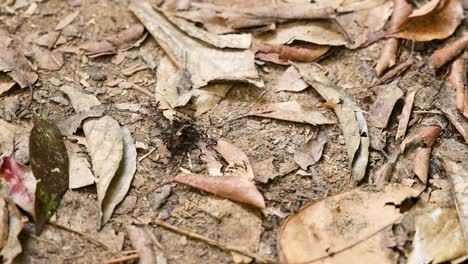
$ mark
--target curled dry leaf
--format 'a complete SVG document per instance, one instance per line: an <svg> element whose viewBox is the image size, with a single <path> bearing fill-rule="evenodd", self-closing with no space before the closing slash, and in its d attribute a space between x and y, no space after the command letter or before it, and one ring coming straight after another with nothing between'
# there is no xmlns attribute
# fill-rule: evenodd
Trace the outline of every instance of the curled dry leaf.
<svg viewBox="0 0 468 264"><path fill-rule="evenodd" d="M0 72L5 72L15 81L23 88L27 87L33 84L38 80L38 76L32 69L29 62L24 55L20 50L14 48L0 47Z"/></svg>
<svg viewBox="0 0 468 264"><path fill-rule="evenodd" d="M16 126L5 121L1 119L0 120L0 158L4 156L8 156L12 154L14 147L14 139L16 131L20 129Z"/></svg>
<svg viewBox="0 0 468 264"><path fill-rule="evenodd" d="M252 51L258 59L271 62L282 65L288 65L290 61L307 62L311 62L321 57L329 50L329 46L322 46L311 44L289 46L287 45L274 45L262 43L258 41L255 41L251 48Z"/></svg>
<svg viewBox="0 0 468 264"><path fill-rule="evenodd" d="M350 98L337 86L317 67L312 67L301 64L294 64L302 76L304 80L312 86L327 102L336 104L334 109L342 129L345 140L347 149L349 166L352 170L353 175L356 181L360 181L365 176L368 160L368 155L369 141L367 124L362 112Z"/></svg>
<svg viewBox="0 0 468 264"><path fill-rule="evenodd" d="M235 176L212 176L200 174L180 174L175 177L174 181L196 188L206 191L215 195L235 201L247 204L261 209L265 208L265 201L253 182L241 177Z"/></svg>
<svg viewBox="0 0 468 264"><path fill-rule="evenodd" d="M299 92L305 90L309 85L302 78L302 77L298 71L294 66L290 66L283 74L279 79L275 87L276 92L277 91L288 91Z"/></svg>
<svg viewBox="0 0 468 264"><path fill-rule="evenodd" d="M91 57L97 57L103 55L114 54L121 50L125 50L138 46L143 42L147 35L144 30L144 26L140 24L134 24L129 27L116 35L108 38L106 40L94 42L90 42L80 45L79 48L83 50L87 54Z"/></svg>
<svg viewBox="0 0 468 264"><path fill-rule="evenodd" d="M400 31L391 35L394 37L417 41L430 41L436 39L444 39L452 35L463 19L463 8L458 0L447 0L441 2L435 10L425 15L410 18L407 25Z"/></svg>
<svg viewBox="0 0 468 264"><path fill-rule="evenodd" d="M110 184L107 189L104 199L102 203L102 224L106 223L110 218L114 210L119 203L122 202L128 192L132 180L136 171L137 153L135 145L133 139L129 130L125 127L122 128L123 142L123 156L118 169Z"/></svg>
<svg viewBox="0 0 468 264"><path fill-rule="evenodd" d="M3 240L0 243L0 258L4 264L12 264L16 256L22 252L21 244L18 237L28 219L22 215L14 203L10 198L5 186L4 182L0 179L0 214L3 219L3 222L0 218L0 227Z"/></svg>
<svg viewBox="0 0 468 264"><path fill-rule="evenodd" d="M388 38L390 39L385 40L384 45L382 49L380 57L375 68L376 75L379 76L388 68L393 66L396 62L396 58L399 45L399 40L392 38ZM393 0L393 11L389 26L387 31L392 32L396 32L407 22L408 18L412 11L411 5L405 0Z"/></svg>
<svg viewBox="0 0 468 264"><path fill-rule="evenodd" d="M226 170L228 173L236 175L248 180L252 181L254 178L254 173L252 167L248 158L246 154L238 147L234 145L229 142L219 138L216 145L212 146L213 149L221 155L226 162L228 162L228 167Z"/></svg>
<svg viewBox="0 0 468 264"><path fill-rule="evenodd" d="M440 48L434 52L431 56L431 61L434 68L437 69L444 65L455 57L455 56L464 51L464 50L468 44L468 33L464 33L462 37Z"/></svg>
<svg viewBox="0 0 468 264"><path fill-rule="evenodd" d="M36 190L35 213L36 233L40 234L49 218L54 214L59 204L62 197L68 189L69 183L69 161L67 151L59 128L53 123L42 118L36 118L30 135L29 148L32 172L38 180Z"/></svg>
<svg viewBox="0 0 468 264"><path fill-rule="evenodd" d="M217 49L209 46L189 36L175 26L163 15L159 11L153 10L150 3L146 1L139 1L133 0L129 8L141 21L170 58L183 73L182 76L192 88L200 88L212 81L242 81L251 83L258 86L263 86L263 83L259 77L254 64L254 56L250 51ZM229 61L229 63L224 62Z"/></svg>
<svg viewBox="0 0 468 264"><path fill-rule="evenodd" d="M324 133L320 133L317 137L309 140L305 144L301 146L295 151L294 156L294 160L303 170L307 170L309 166L314 164L320 160L325 145L327 141L327 138Z"/></svg>
<svg viewBox="0 0 468 264"><path fill-rule="evenodd" d="M396 137L396 142L401 142L405 136L408 125L410 118L413 105L416 92L414 91L413 91L406 96L405 101L400 118L397 130Z"/></svg>
<svg viewBox="0 0 468 264"><path fill-rule="evenodd" d="M465 57L463 56L453 62L450 73L449 78L450 83L452 87L455 91L455 98L456 106L462 115L463 114L468 119L468 92L466 82L466 68Z"/></svg>
<svg viewBox="0 0 468 264"><path fill-rule="evenodd" d="M389 184L380 193L370 189L360 188L326 198L320 201L311 203L303 209L285 221L282 226L278 243L280 250L280 258L285 263L394 263L395 257L391 248L385 246L385 232L403 216L398 207L405 199L418 196L419 192L403 185Z"/></svg>
<svg viewBox="0 0 468 264"><path fill-rule="evenodd" d="M69 170L69 188L74 189L84 187L93 184L96 180L91 170L91 166L88 161L87 156L80 152L82 151L77 145L67 141L65 144L66 145L70 163Z"/></svg>
<svg viewBox="0 0 468 264"><path fill-rule="evenodd" d="M386 128L392 112L395 105L398 100L403 96L403 92L395 85L385 85L378 90L377 94L377 98L370 108L369 113L369 120L370 124L376 127L381 128Z"/></svg>
<svg viewBox="0 0 468 264"><path fill-rule="evenodd" d="M288 102L273 103L266 104L259 108L247 114L249 116L256 116L269 118L288 121L302 123L307 123L313 125L334 124L336 122L325 117L324 115L310 107L303 106L298 103L299 102L292 101Z"/></svg>
<svg viewBox="0 0 468 264"><path fill-rule="evenodd" d="M33 174L30 168L18 163L14 158L10 157L4 157L0 169L0 179L3 179L6 184L8 188L9 194L14 203L30 214L31 216L35 215L34 209L35 201L36 183L36 179Z"/></svg>
<svg viewBox="0 0 468 264"><path fill-rule="evenodd" d="M138 263L143 264L150 264L157 263L155 254L154 253L154 248L153 242L150 236L143 227L131 225L126 228L128 236L133 246L137 250L139 257Z"/></svg>

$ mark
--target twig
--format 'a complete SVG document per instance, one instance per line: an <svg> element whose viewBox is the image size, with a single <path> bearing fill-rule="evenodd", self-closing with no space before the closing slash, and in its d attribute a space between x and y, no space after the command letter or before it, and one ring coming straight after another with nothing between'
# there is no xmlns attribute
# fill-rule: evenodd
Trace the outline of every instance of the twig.
<svg viewBox="0 0 468 264"><path fill-rule="evenodd" d="M348 43L351 45L355 43L354 41L349 35L342 25L338 22L336 18L332 18L331 20L338 28L345 37Z"/></svg>
<svg viewBox="0 0 468 264"><path fill-rule="evenodd" d="M210 245L217 247L226 251L232 251L255 259L260 262L267 263L277 263L274 259L266 256L262 256L255 253L249 252L235 246L224 244L212 239L203 236L195 233L191 231L180 228L172 225L160 219L156 218L152 220L152 222L162 227L182 235L198 240L202 241Z"/></svg>
<svg viewBox="0 0 468 264"><path fill-rule="evenodd" d="M104 261L103 264L114 264L121 263L126 261L138 259L139 257L139 255L137 254L134 254L130 255L113 259Z"/></svg>
<svg viewBox="0 0 468 264"><path fill-rule="evenodd" d="M156 149L157 148L154 148L152 149L148 152L138 159L138 162L140 162L146 158L153 153Z"/></svg>
<svg viewBox="0 0 468 264"><path fill-rule="evenodd" d="M413 111L413 113L418 114L433 114L442 115L445 114L441 111L437 110L431 110L427 111L423 110L417 110Z"/></svg>
<svg viewBox="0 0 468 264"><path fill-rule="evenodd" d="M131 88L144 94L155 99L156 99L156 95L141 87L135 84L134 83L131 87Z"/></svg>
<svg viewBox="0 0 468 264"><path fill-rule="evenodd" d="M65 226L63 226L59 224L50 222L50 225L68 232L76 234L87 240L92 243L105 249L113 254L117 256L121 256L121 253L114 250L110 248L106 245L95 239L90 237L89 236L78 231Z"/></svg>

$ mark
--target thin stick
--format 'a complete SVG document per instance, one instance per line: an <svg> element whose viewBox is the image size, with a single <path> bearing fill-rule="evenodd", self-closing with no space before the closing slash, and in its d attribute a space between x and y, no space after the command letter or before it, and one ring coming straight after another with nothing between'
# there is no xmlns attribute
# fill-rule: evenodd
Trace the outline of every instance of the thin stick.
<svg viewBox="0 0 468 264"><path fill-rule="evenodd" d="M104 261L103 264L114 264L121 263L126 261L138 259L139 257L139 255L137 254L132 254L134 255L130 255L113 259Z"/></svg>
<svg viewBox="0 0 468 264"><path fill-rule="evenodd" d="M50 225L68 232L76 234L87 240L92 243L105 249L113 254L117 256L121 256L122 255L118 252L110 248L106 245L97 240L86 235L78 231L62 225L55 223L50 223Z"/></svg>
<svg viewBox="0 0 468 264"><path fill-rule="evenodd" d="M131 88L144 94L152 98L155 98L155 94L154 94L143 88L135 84L134 83L131 87Z"/></svg>
<svg viewBox="0 0 468 264"><path fill-rule="evenodd" d="M154 148L152 149L148 152L138 159L138 162L140 162L146 158L153 153L156 149L157 148Z"/></svg>
<svg viewBox="0 0 468 264"><path fill-rule="evenodd" d="M255 259L260 262L267 263L276 263L276 261L270 257L258 255L258 254L246 251L235 246L224 244L212 239L203 236L190 231L172 225L160 219L156 218L151 221L160 226L177 233L194 239L202 241L210 245L217 247L226 251L232 251Z"/></svg>

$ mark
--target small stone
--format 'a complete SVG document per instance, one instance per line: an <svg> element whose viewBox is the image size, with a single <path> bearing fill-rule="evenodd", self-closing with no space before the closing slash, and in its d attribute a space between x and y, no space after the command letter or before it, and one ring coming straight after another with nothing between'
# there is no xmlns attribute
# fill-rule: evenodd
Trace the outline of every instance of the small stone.
<svg viewBox="0 0 468 264"><path fill-rule="evenodd" d="M135 196L127 196L117 208L116 207L115 213L118 214L128 214L132 212L136 205L137 201L137 197Z"/></svg>
<svg viewBox="0 0 468 264"><path fill-rule="evenodd" d="M119 88L124 89L131 89L129 88L133 87L133 83L129 82L120 82L118 85Z"/></svg>
<svg viewBox="0 0 468 264"><path fill-rule="evenodd" d="M169 196L171 191L171 187L167 185L165 185L156 192L154 192L148 195L148 199L150 203L152 210L156 211L167 199Z"/></svg>
<svg viewBox="0 0 468 264"><path fill-rule="evenodd" d="M69 103L68 99L61 95L57 95L59 96L55 96L49 99L54 102L62 105L67 106L69 105Z"/></svg>
<svg viewBox="0 0 468 264"><path fill-rule="evenodd" d="M158 214L158 218L160 218L162 220L167 220L170 216L171 212L172 211L168 209L164 209Z"/></svg>
<svg viewBox="0 0 468 264"><path fill-rule="evenodd" d="M58 79L54 77L51 77L49 80L49 81L52 85L57 86L57 87L62 85L64 83Z"/></svg>
<svg viewBox="0 0 468 264"><path fill-rule="evenodd" d="M133 124L141 120L142 120L142 119L141 115L137 114L131 114L129 122L132 124Z"/></svg>
<svg viewBox="0 0 468 264"><path fill-rule="evenodd" d="M106 74L100 69L98 67L94 66L90 66L88 69L88 74L91 79L95 81L105 81L107 78Z"/></svg>

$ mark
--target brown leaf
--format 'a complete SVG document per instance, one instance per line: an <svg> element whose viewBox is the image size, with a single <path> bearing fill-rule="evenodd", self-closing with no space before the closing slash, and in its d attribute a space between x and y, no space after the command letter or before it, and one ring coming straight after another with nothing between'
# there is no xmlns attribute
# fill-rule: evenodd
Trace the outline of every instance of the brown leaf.
<svg viewBox="0 0 468 264"><path fill-rule="evenodd" d="M279 79L276 85L275 86L275 90L278 91L288 91L299 92L304 90L309 86L302 78L302 77L298 71L294 66L290 66L283 74Z"/></svg>
<svg viewBox="0 0 468 264"><path fill-rule="evenodd" d="M79 13L79 11L76 11L72 13L63 18L60 22L56 25L55 30L61 30L67 26L71 23L78 17Z"/></svg>
<svg viewBox="0 0 468 264"><path fill-rule="evenodd" d="M410 17L417 17L426 15L436 10L436 9L441 1L442 0L427 0L423 5L416 9L411 13Z"/></svg>
<svg viewBox="0 0 468 264"><path fill-rule="evenodd" d="M72 189L81 188L95 183L96 179L93 174L91 170L91 166L87 159L87 155L81 152L81 150L78 145L67 141L65 143L70 162L69 171L69 188Z"/></svg>
<svg viewBox="0 0 468 264"><path fill-rule="evenodd" d="M154 253L154 248L153 242L150 236L143 227L139 227L134 225L131 225L126 228L128 236L133 246L137 250L139 257L138 263L143 264L150 264L157 263L155 254Z"/></svg>
<svg viewBox="0 0 468 264"><path fill-rule="evenodd" d="M175 177L174 181L184 184L206 191L215 195L235 201L251 205L262 209L265 208L265 202L260 192L258 191L253 182L237 176L212 176L200 174L180 174Z"/></svg>
<svg viewBox="0 0 468 264"><path fill-rule="evenodd" d="M61 34L61 32L59 31L51 31L47 33L34 40L34 43L38 44L36 45L44 46L50 49L52 49L57 42Z"/></svg>
<svg viewBox="0 0 468 264"><path fill-rule="evenodd" d="M425 147L431 147L442 130L441 126L436 125L434 126L428 126L420 128L419 130L411 135L406 137L402 142L400 146L400 149L402 153L403 153L408 146Z"/></svg>
<svg viewBox="0 0 468 264"><path fill-rule="evenodd" d="M289 60L293 61L304 62L311 62L319 58L325 54L329 50L329 46L322 46L310 44L304 45L296 45L292 46L282 45L274 45L263 43L259 41L254 41L251 49L254 53L257 58L262 60L271 62L282 65L289 65Z"/></svg>
<svg viewBox="0 0 468 264"><path fill-rule="evenodd" d="M288 121L302 123L307 123L313 125L334 124L336 122L325 117L324 115L310 107L303 106L298 103L294 101L286 102L274 103L266 104L246 115L252 116L256 116L269 118Z"/></svg>
<svg viewBox="0 0 468 264"><path fill-rule="evenodd" d="M393 66L396 62L396 57L399 45L399 40L392 38L388 38L390 39L385 40L384 45L382 49L380 57L375 68L376 75L379 76L388 68ZM406 0L393 0L393 11L391 19L389 23L389 27L387 31L391 32L395 32L400 29L402 25L406 24L408 18L412 11L412 8L410 4L408 4Z"/></svg>
<svg viewBox="0 0 468 264"><path fill-rule="evenodd" d="M407 128L410 118L413 105L416 92L414 91L407 95L405 99L405 103L401 113L397 131L396 136L396 142L401 142L401 141L405 136Z"/></svg>
<svg viewBox="0 0 468 264"><path fill-rule="evenodd" d="M429 169L429 164L431 152L432 149L429 147L427 148L419 148L417 149L413 159L413 170L415 174L421 181L425 186L427 184L427 180Z"/></svg>
<svg viewBox="0 0 468 264"><path fill-rule="evenodd" d="M455 98L456 106L462 115L463 114L468 119L468 91L466 85L466 70L465 57L461 55L461 57L454 61L452 65L451 70L449 77L449 81L452 87L455 91Z"/></svg>
<svg viewBox="0 0 468 264"><path fill-rule="evenodd" d="M254 161L252 164L253 169L255 173L255 180L263 183L267 183L270 179L274 179L275 177L279 175L279 173L277 172L273 163L273 158L269 158L261 161Z"/></svg>
<svg viewBox="0 0 468 264"><path fill-rule="evenodd" d="M444 82L439 98L440 108L449 121L455 128L463 137L466 143L468 140L468 120L459 111L456 106L456 100L455 102L456 97L454 89L450 87Z"/></svg>
<svg viewBox="0 0 468 264"><path fill-rule="evenodd" d="M58 71L63 66L64 62L64 60L63 53L57 50L52 51L46 50L37 50L35 54L38 65L38 68L41 69L53 71Z"/></svg>
<svg viewBox="0 0 468 264"><path fill-rule="evenodd" d="M246 154L238 147L234 145L229 142L219 138L216 145L211 146L214 150L220 154L229 165L226 171L230 173L244 178L250 181L254 179L254 173L252 167L248 158Z"/></svg>
<svg viewBox="0 0 468 264"><path fill-rule="evenodd" d="M37 180L35 208L35 212L34 216L36 227L36 233L39 234L43 231L44 226L55 212L64 193L68 190L69 182L69 161L67 151L60 131L55 124L42 118L36 117L33 128L30 135L30 142L29 147L31 168L33 173Z"/></svg>
<svg viewBox="0 0 468 264"><path fill-rule="evenodd" d="M311 203L296 214L286 220L282 226L278 243L280 250L280 259L285 263L395 263L395 255L392 254L392 250L383 243L386 230L401 218L402 214L397 206L402 203L405 199L418 196L419 192L403 185L389 184L380 192L363 188L356 189L324 199L320 201Z"/></svg>
<svg viewBox="0 0 468 264"><path fill-rule="evenodd" d="M32 69L29 62L20 50L12 48L8 48L0 47L0 72L5 72L23 88L27 87L33 84L38 80L38 76Z"/></svg>
<svg viewBox="0 0 468 264"><path fill-rule="evenodd" d="M444 65L465 49L468 44L468 34L463 34L463 36L457 40L453 41L438 49L431 55L431 61L434 68L437 69Z"/></svg>
<svg viewBox="0 0 468 264"><path fill-rule="evenodd" d="M403 96L403 92L395 85L385 85L378 90L377 94L377 98L370 108L369 113L369 122L374 126L380 128L386 128L392 112L395 105L398 100Z"/></svg>
<svg viewBox="0 0 468 264"><path fill-rule="evenodd" d="M312 138L303 145L297 148L294 154L294 160L303 170L307 170L309 166L314 164L320 160L324 147L327 142L327 138L324 133L320 133L316 138Z"/></svg>
<svg viewBox="0 0 468 264"><path fill-rule="evenodd" d="M428 41L436 39L444 39L452 35L455 30L461 22L463 18L463 8L458 0L447 0L440 3L436 10L425 15L417 17L413 17L409 19L407 24L401 32L390 35L394 37L417 41Z"/></svg>
<svg viewBox="0 0 468 264"><path fill-rule="evenodd" d="M64 135L73 135L81 125L83 121L89 118L95 117L99 117L103 116L104 113L106 109L107 108L103 105L97 105L88 110L73 114L65 119L58 122L57 125L61 131Z"/></svg>
<svg viewBox="0 0 468 264"><path fill-rule="evenodd" d="M141 24L133 24L128 28L118 33L118 34L107 39L109 42L119 49L124 49L129 46L130 46L141 38L144 34L145 29L143 25Z"/></svg>
<svg viewBox="0 0 468 264"><path fill-rule="evenodd" d="M20 128L16 126L7 122L2 119L0 119L0 158L4 156L11 156L14 149L14 140L15 134L19 129Z"/></svg>

